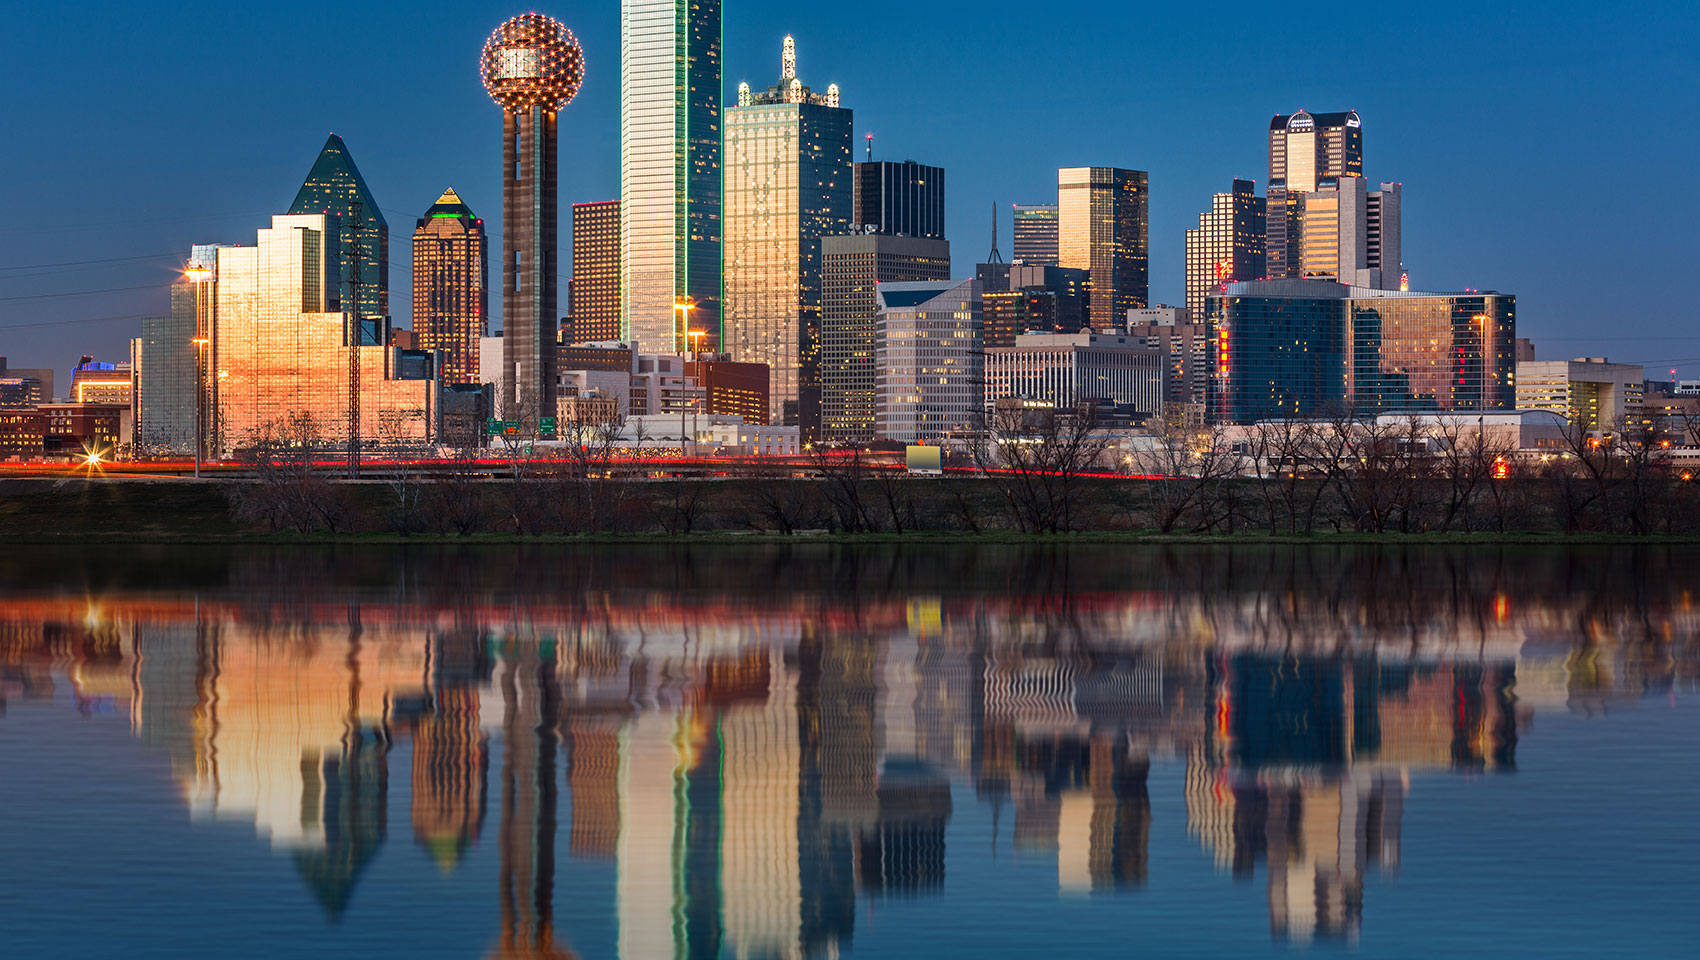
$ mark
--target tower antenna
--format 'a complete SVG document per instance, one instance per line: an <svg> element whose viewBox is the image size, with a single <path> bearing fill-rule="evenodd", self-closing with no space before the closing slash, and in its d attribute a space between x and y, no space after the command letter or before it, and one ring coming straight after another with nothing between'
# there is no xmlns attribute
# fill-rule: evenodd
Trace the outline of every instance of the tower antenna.
<svg viewBox="0 0 1700 960"><path fill-rule="evenodd" d="M995 199L992 203L992 240L991 249L987 263L1003 263L1004 261L998 246L998 206Z"/></svg>
<svg viewBox="0 0 1700 960"><path fill-rule="evenodd" d="M872 160L872 148L874 136L871 132L865 135L866 147L866 160L871 163Z"/></svg>

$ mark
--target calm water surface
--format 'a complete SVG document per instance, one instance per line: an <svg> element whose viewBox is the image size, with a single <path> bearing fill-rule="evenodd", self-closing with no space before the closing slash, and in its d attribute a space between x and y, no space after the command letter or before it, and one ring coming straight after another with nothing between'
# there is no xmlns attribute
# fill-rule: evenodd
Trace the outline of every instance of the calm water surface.
<svg viewBox="0 0 1700 960"><path fill-rule="evenodd" d="M831 957L1606 956L1691 956L1700 935L1700 548L842 548L3 548L0 562L0 954L9 957Z"/></svg>

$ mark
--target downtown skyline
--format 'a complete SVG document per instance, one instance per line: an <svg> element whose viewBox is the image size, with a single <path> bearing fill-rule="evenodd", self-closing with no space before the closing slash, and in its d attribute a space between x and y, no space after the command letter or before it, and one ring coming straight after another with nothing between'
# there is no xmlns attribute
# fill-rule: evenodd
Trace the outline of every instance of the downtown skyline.
<svg viewBox="0 0 1700 960"><path fill-rule="evenodd" d="M1492 46L1471 32L1507 28L1506 14L1474 13L1451 18L1461 36L1439 57L1421 49L1426 27L1396 45L1366 30L1339 73L1266 77L1246 41L1212 33L1212 21L1149 11L1148 28L1175 36L1175 50L1135 46L1061 57L1066 42L1033 37L1006 69L977 61L969 47L1014 48L1017 28L970 23L954 34L961 53L922 43L928 14L904 32L928 58L891 58L906 45L863 23L837 22L826 12L748 3L726 5L723 105L733 102L738 81L766 86L777 41L788 31L808 53L809 73L855 91L857 158L870 131L876 159L915 159L950 171L947 219L956 260L971 265L991 246L988 203L997 203L1007 248L1010 204L1053 202L1058 166L1111 165L1150 171L1151 301L1182 303L1184 232L1234 176L1266 184L1264 132L1271 114L1355 108L1364 117L1366 176L1406 184L1405 254L1414 289L1488 288L1517 291L1524 308L1520 329L1547 358L1589 354L1648 364L1649 374L1700 354L1688 314L1653 313L1651 276L1680 275L1686 238L1683 203L1663 203L1693 133L1656 124L1645 132L1647 165L1613 188L1616 202L1581 211L1561 201L1576 180L1606 177L1609 152L1564 134L1578 112L1633 98L1629 86L1679 78L1685 66L1653 27L1593 23L1588 51L1532 22L1498 75L1473 65L1469 54ZM480 3L467 9L422 10L415 23L350 13L347 28L373 32L373 54L317 95L317 77L299 97L285 77L300 67L259 60L240 69L240 91L194 87L196 73L162 68L135 84L69 82L58 103L91 105L93 125L127 146L122 156L100 149L35 100L16 117L24 131L63 147L26 156L12 172L37 186L20 197L26 230L6 231L1 245L0 350L14 365L67 367L82 351L117 360L141 316L165 313L166 288L190 243L237 242L286 206L317 145L331 129L346 138L389 222L411 223L449 183L478 211L499 209L495 126L469 50L514 7ZM584 45L587 80L562 130L560 193L563 204L611 199L619 195L619 9L567 4L538 10L566 21ZM202 66L219 76L258 55L263 43L245 38L312 26L312 13L289 25L261 11L174 27L179 39L218 45ZM124 25L117 11L83 43L120 71L133 50L121 39L158 25ZM1578 72L1631 46L1637 48L1638 80L1598 74L1574 81L1540 55L1571 57ZM1094 79L1113 97L1115 78L1131 78L1102 123L1104 102L1069 90ZM392 227L392 290L408 288L411 268ZM1600 238L1588 248L1596 269L1577 271L1568 239L1579 232ZM1055 70L1012 83L1019 61L1056 53ZM413 74L395 68L428 52L442 68ZM51 29L22 66L56 48ZM1009 137L1004 126L1023 121L1041 135ZM391 307L398 326L412 325L404 299ZM186 83L205 108L184 108ZM1684 377L1700 371L1698 361L1677 366Z"/></svg>

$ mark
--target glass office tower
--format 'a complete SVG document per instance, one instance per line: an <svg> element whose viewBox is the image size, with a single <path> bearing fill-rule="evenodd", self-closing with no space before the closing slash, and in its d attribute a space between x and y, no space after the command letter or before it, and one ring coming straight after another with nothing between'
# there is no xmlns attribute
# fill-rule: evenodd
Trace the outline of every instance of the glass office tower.
<svg viewBox="0 0 1700 960"><path fill-rule="evenodd" d="M1058 204L1015 204L1013 208L1013 259L1024 264L1033 265L1058 265Z"/></svg>
<svg viewBox="0 0 1700 960"><path fill-rule="evenodd" d="M289 209L288 214L324 214L335 218L343 233L341 248L354 247L360 268L355 314L361 318L388 317L389 237L387 223L352 158L344 141L336 134L331 133ZM351 278L346 265L342 265L335 279L346 284Z"/></svg>
<svg viewBox="0 0 1700 960"><path fill-rule="evenodd" d="M479 346L481 338L488 336L488 244L483 224L452 188L445 191L417 222L413 243L413 329L418 349L442 352L439 378L446 383L480 384Z"/></svg>
<svg viewBox="0 0 1700 960"><path fill-rule="evenodd" d="M570 326L563 336L564 342L573 343L613 341L621 339L620 302L620 202L616 200L573 204L572 210L572 274L569 308Z"/></svg>
<svg viewBox="0 0 1700 960"><path fill-rule="evenodd" d="M767 364L771 370L771 423L801 426L804 440L818 439L820 416L820 321L822 282L821 237L847 233L852 212L852 110L840 107L837 85L815 94L796 77L794 41L786 36L781 81L759 94L740 84L738 105L727 109L725 200L726 205L724 343L734 360Z"/></svg>
<svg viewBox="0 0 1700 960"><path fill-rule="evenodd" d="M1089 323L1094 330L1108 331L1125 326L1127 309L1148 307L1148 173L1116 168L1080 167L1059 169L1059 258L1061 266L1090 271Z"/></svg>
<svg viewBox="0 0 1700 960"><path fill-rule="evenodd" d="M700 347L714 350L721 333L721 107L722 77L721 0L622 0L620 261L621 269L620 311L623 335L648 352L677 353L687 349L686 325L707 332Z"/></svg>

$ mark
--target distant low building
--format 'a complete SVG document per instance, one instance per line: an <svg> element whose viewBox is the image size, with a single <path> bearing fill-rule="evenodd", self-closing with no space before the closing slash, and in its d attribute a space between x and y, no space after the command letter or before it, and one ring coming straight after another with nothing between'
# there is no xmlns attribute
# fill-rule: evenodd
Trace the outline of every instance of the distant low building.
<svg viewBox="0 0 1700 960"><path fill-rule="evenodd" d="M1122 334L1078 333L1031 333L1018 336L1011 347L987 347L985 351L985 403L990 414L998 401L1011 397L1038 399L1060 409L1070 409L1085 401L1106 400L1117 406L1128 405L1143 413L1159 413L1163 401L1165 356L1146 347L1142 339Z"/></svg>
<svg viewBox="0 0 1700 960"><path fill-rule="evenodd" d="M1582 357L1567 361L1530 361L1517 364L1516 388L1517 408L1521 410L1548 410L1565 417L1582 429L1590 431L1610 431L1620 424L1627 424L1641 413L1644 395L1642 365L1609 363L1605 358Z"/></svg>
<svg viewBox="0 0 1700 960"><path fill-rule="evenodd" d="M109 457L118 447L127 446L132 442L132 413L128 403L71 403L42 404L38 410L43 419L43 452L50 455L79 455L87 453L98 453Z"/></svg>

